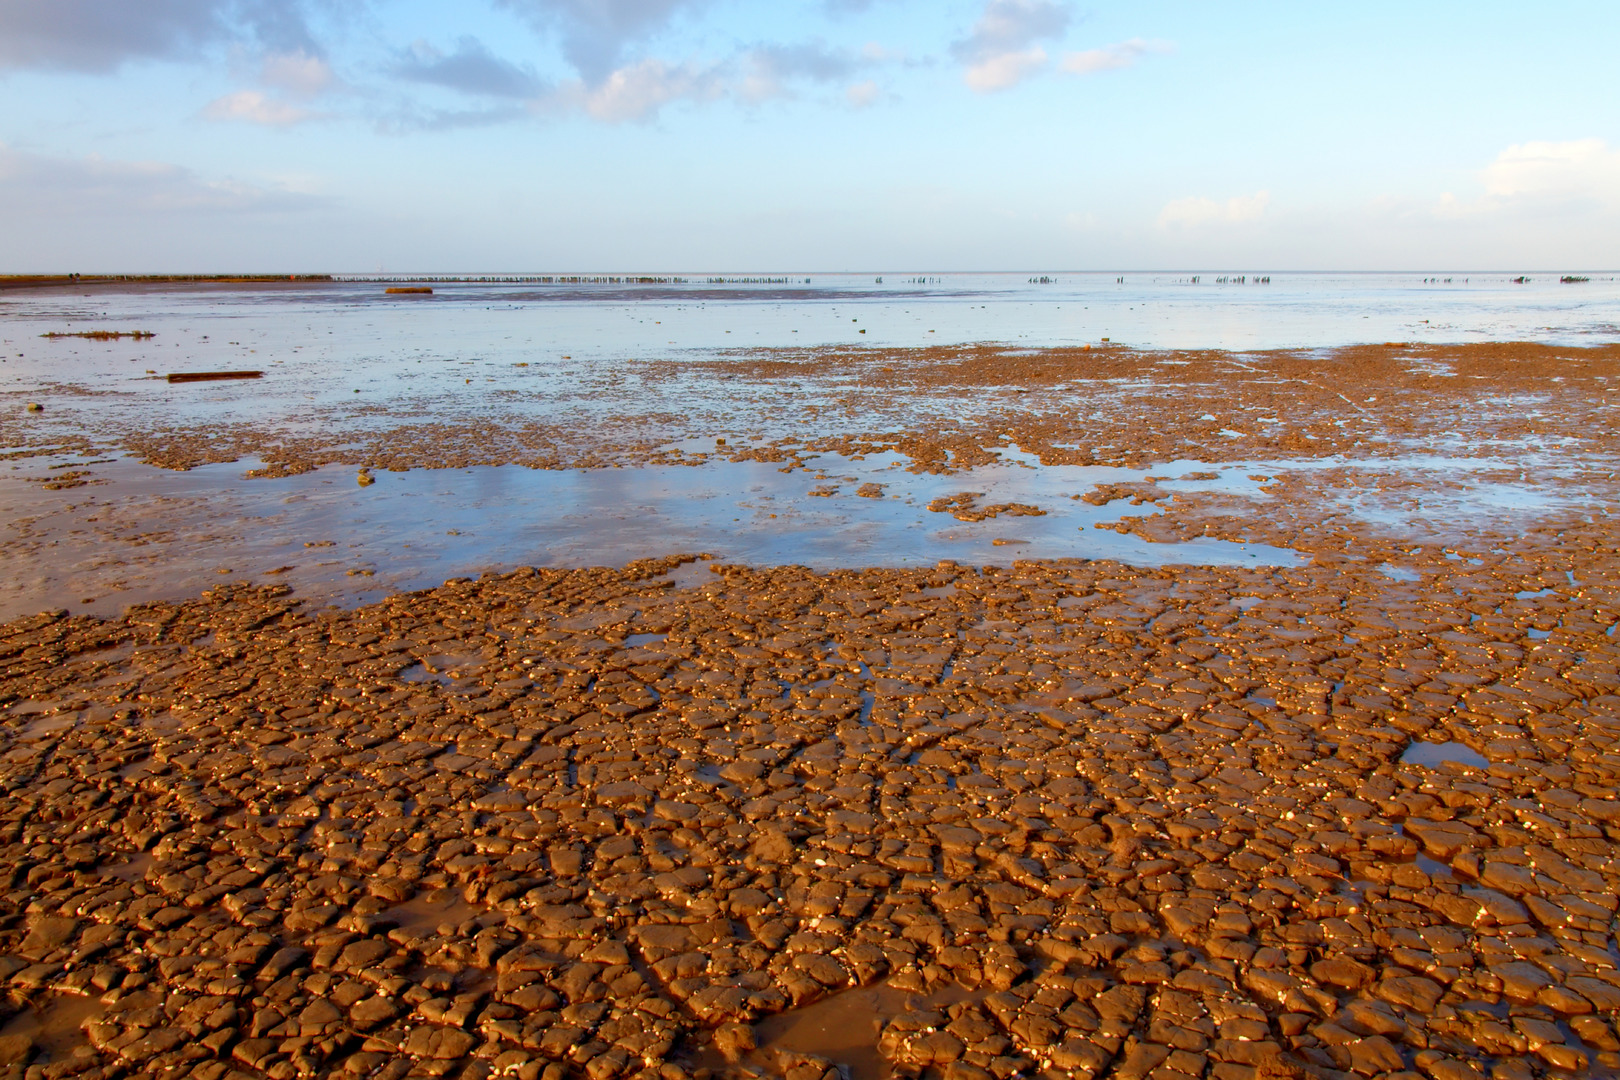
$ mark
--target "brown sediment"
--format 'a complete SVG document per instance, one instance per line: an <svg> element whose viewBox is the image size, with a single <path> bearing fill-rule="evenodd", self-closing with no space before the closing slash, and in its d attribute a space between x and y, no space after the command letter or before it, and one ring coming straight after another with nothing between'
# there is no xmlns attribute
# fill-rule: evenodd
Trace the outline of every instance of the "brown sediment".
<svg viewBox="0 0 1620 1080"><path fill-rule="evenodd" d="M918 472L953 472L1017 447L1047 463L1308 458L1311 471L1254 475L1264 499L1166 486L1217 478L1200 471L1075 493L1092 503L1152 503L1157 513L1110 525L1160 542L1212 536L1290 546L1310 559L1296 568L1139 567L1079 560L834 571L707 564L679 555L612 569L532 569L462 580L351 610L301 606L285 588L234 585L105 620L53 611L0 626L0 974L7 991L0 1069L41 1065L40 1075L690 1077L930 1077L1420 1077L1459 1080L1605 1075L1620 1067L1620 847L1620 573L1606 380L1620 375L1620 350L1386 345L1322 355L958 350L737 360L748 380L822 380L795 400L817 411L807 434L679 457L629 421L594 433L496 420L292 437L258 431L128 436L175 467L252 451L287 473L338 460L368 466L769 459L798 469L815 453L904 453ZM1514 454L1537 445L1565 471L1544 481L1585 501L1496 528L1447 520L1445 479L1403 477L1390 463L1421 452L1500 455L1503 481L1530 474ZM961 410L932 428L890 403L950 391ZM962 492L938 508L957 515L1040 512ZM1364 499L1399 511L1399 529L1344 512ZM1232 422L1237 412L1287 421L1279 432Z"/></svg>
<svg viewBox="0 0 1620 1080"><path fill-rule="evenodd" d="M1132 505L1140 505L1146 502L1156 502L1169 496L1167 492L1158 490L1150 483L1106 483L1096 485L1093 490L1080 496L1085 501L1094 505L1102 506L1120 499L1129 499ZM1192 474L1201 479L1218 477L1217 473Z"/></svg>
<svg viewBox="0 0 1620 1080"><path fill-rule="evenodd" d="M147 285L222 285L249 284L259 287L290 282L295 284L328 283L333 281L330 275L313 274L183 275L96 275L62 274L58 275L0 275L0 290L94 287L100 289Z"/></svg>
<svg viewBox="0 0 1620 1080"><path fill-rule="evenodd" d="M186 603L141 605L115 621L48 613L1 627L0 844L10 890L0 894L0 961L14 1014L47 1014L65 994L90 1002L75 1040L13 1042L21 1060L143 1075L428 1073L666 1077L745 1071L823 1079L840 1063L874 1076L1054 1076L1553 1075L1619 1066L1620 964L1613 946L1620 834L1620 572L1606 525L1573 522L1461 549L1401 549L1419 581L1389 581L1368 549L1288 570L1145 569L1083 561L830 572L717 565L681 588L668 575L690 556L598 569L486 575L350 611L304 609L282 589L225 586ZM1403 761L1416 741L1457 746L1485 766Z"/></svg>
<svg viewBox="0 0 1620 1080"><path fill-rule="evenodd" d="M1574 448L1603 446L1620 366L1620 346L1567 347L1518 343L1477 345L1380 345L1330 350L1255 352L1050 349L1032 353L998 346L748 353L711 360L626 361L636 391L620 394L611 383L576 389L621 407L581 424L565 407L569 394L544 409L516 390L472 398L320 407L275 399L253 423L211 425L206 434L184 425L159 426L139 416L78 421L155 465L180 469L256 455L273 476L334 464L392 469L510 463L552 469L753 460L799 469L809 455L898 453L918 472L950 473L994 462L1013 448L1045 465L1137 465L1152 461L1352 458L1386 460L1416 453L1509 454L1567 439ZM670 447L693 427L725 432L744 425L767 433L754 443L731 441L693 452ZM49 392L107 395L106 391L56 385Z"/></svg>
<svg viewBox="0 0 1620 1080"><path fill-rule="evenodd" d="M1009 503L980 506L976 502L984 494L977 492L962 492L952 496L946 496L934 499L927 505L930 512L947 512L960 521L973 522L994 519L1002 515L1013 516L1044 516L1046 512L1038 507L1029 504Z"/></svg>
<svg viewBox="0 0 1620 1080"><path fill-rule="evenodd" d="M257 379L263 377L263 372L259 370L237 370L233 371L189 372L170 373L165 376L169 383L182 383L204 381L249 379Z"/></svg>
<svg viewBox="0 0 1620 1080"><path fill-rule="evenodd" d="M154 338L156 333L148 331L111 331L100 330L96 331L68 332L51 332L40 335L46 339L76 338L101 341L119 340L126 338L137 340L144 340Z"/></svg>
<svg viewBox="0 0 1620 1080"><path fill-rule="evenodd" d="M389 287L384 290L386 294L423 295L431 295L434 290L430 287L423 286L401 287Z"/></svg>

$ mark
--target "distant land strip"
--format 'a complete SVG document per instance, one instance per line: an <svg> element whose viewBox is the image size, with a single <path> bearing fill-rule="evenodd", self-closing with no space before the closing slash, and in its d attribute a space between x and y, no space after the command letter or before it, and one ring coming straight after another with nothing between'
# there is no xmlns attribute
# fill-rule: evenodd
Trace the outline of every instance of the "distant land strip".
<svg viewBox="0 0 1620 1080"><path fill-rule="evenodd" d="M90 275L67 274L63 275L0 275L0 290L103 284L161 284L166 283L233 284L314 283L389 284L415 283L430 284L648 285L785 285L798 283L801 279L793 277L743 276L703 276L695 277L632 275L415 275L249 274L153 274L149 275L127 274Z"/></svg>
<svg viewBox="0 0 1620 1080"><path fill-rule="evenodd" d="M344 282L388 284L410 283L539 284L577 285L584 284L617 285L670 285L703 284L785 285L797 282L799 278L781 277L736 277L702 276L694 278L675 276L601 275L476 275L472 276L440 275L346 275L333 278Z"/></svg>
<svg viewBox="0 0 1620 1080"><path fill-rule="evenodd" d="M330 282L336 279L328 274L243 274L97 275L64 274L60 275L0 275L0 289L11 289L115 283L184 283L249 284L283 282Z"/></svg>

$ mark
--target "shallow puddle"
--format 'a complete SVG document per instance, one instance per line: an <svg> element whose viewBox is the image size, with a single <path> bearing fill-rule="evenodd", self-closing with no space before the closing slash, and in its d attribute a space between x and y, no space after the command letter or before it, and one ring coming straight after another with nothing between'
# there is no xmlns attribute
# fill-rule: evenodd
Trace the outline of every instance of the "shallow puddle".
<svg viewBox="0 0 1620 1080"><path fill-rule="evenodd" d="M1449 866L1421 853L1413 857L1415 864L1432 878L1450 879L1454 876Z"/></svg>
<svg viewBox="0 0 1620 1080"><path fill-rule="evenodd" d="M885 1080L894 1075L893 1065L880 1054L877 1041L888 1021L908 1011L941 1008L977 996L955 984L927 994L908 993L884 982L831 995L809 1005L767 1017L754 1025L758 1048L750 1056L750 1061L776 1072L781 1054L809 1054L831 1060L849 1080Z"/></svg>
<svg viewBox="0 0 1620 1080"><path fill-rule="evenodd" d="M44 993L31 1000L25 1009L0 1026L0 1038L23 1037L31 1042L36 1053L44 1056L46 1062L59 1062L70 1058L76 1048L88 1045L81 1025L104 1014L105 1007L98 998L64 993Z"/></svg>
<svg viewBox="0 0 1620 1080"><path fill-rule="evenodd" d="M428 673L445 676L453 680L474 677L486 666L486 661L480 656L452 653L450 654L434 654L423 657L420 664Z"/></svg>
<svg viewBox="0 0 1620 1080"><path fill-rule="evenodd" d="M1294 566L1300 559L1285 548L1202 538L1163 544L1095 526L1157 512L1157 506L1119 499L1100 507L1076 498L1103 483L1140 481L1148 471L1105 467L993 465L949 476L910 473L896 454L853 459L825 455L817 464L862 482L882 482L885 498L860 497L858 483L817 481L813 472L754 462L563 471L507 466L377 473L373 485L358 487L353 470L335 466L284 478L246 478L253 461L199 467L183 473L154 469L126 459L104 467L109 484L87 491L50 492L23 481L0 477L0 509L8 515L0 546L13 573L0 588L0 621L54 607L113 617L134 602L190 597L212 586L243 581L290 584L305 599L355 604L477 573L525 566L619 565L641 558L706 551L722 562L819 568L926 565L950 558L963 563L1006 565L1014 559L1107 558L1140 565ZM1034 505L1045 514L963 521L928 504L967 491L977 492L976 506ZM693 562L667 576L679 588L713 581L705 565Z"/></svg>
<svg viewBox="0 0 1620 1080"><path fill-rule="evenodd" d="M402 669L395 676L405 683L433 683L446 686L453 685L455 680L449 676L430 669L426 664L419 662Z"/></svg>
<svg viewBox="0 0 1620 1080"><path fill-rule="evenodd" d="M130 882L142 881L155 862L155 857L147 852L140 852L125 862L102 868L101 873Z"/></svg>
<svg viewBox="0 0 1620 1080"><path fill-rule="evenodd" d="M630 634L624 642L622 647L627 649L638 648L665 641L668 634L657 633Z"/></svg>
<svg viewBox="0 0 1620 1080"><path fill-rule="evenodd" d="M29 699L10 705L5 711L6 718L18 718L48 713L59 707L62 703L56 700L44 701Z"/></svg>
<svg viewBox="0 0 1620 1080"><path fill-rule="evenodd" d="M1404 764L1415 764L1433 767L1449 762L1485 769L1490 765L1486 758L1463 743L1452 741L1438 743L1417 741L1410 744L1398 760Z"/></svg>
<svg viewBox="0 0 1620 1080"><path fill-rule="evenodd" d="M456 926L485 913L487 909L466 902L458 892L448 889L439 889L419 894L410 900L383 911L383 917L406 933L428 935L435 933L440 925L447 923Z"/></svg>
<svg viewBox="0 0 1620 1080"><path fill-rule="evenodd" d="M77 713L70 712L46 715L28 724L15 734L22 741L30 741L49 737L60 734L74 727L79 717Z"/></svg>

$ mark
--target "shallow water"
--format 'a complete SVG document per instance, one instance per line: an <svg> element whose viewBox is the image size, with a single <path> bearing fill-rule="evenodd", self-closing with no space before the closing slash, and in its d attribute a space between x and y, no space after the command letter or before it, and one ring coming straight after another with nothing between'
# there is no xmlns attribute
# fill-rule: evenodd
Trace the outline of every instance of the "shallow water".
<svg viewBox="0 0 1620 1080"><path fill-rule="evenodd" d="M1404 764L1417 764L1432 767L1449 762L1485 769L1490 764L1485 757L1462 743L1453 741L1436 743L1417 741L1410 744L1398 760Z"/></svg>
<svg viewBox="0 0 1620 1080"><path fill-rule="evenodd" d="M682 284L644 285L435 282L433 296L388 296L384 283L360 279L279 286L91 287L0 295L0 312L21 316L206 317L220 327L251 328L256 320L296 321L314 313L343 312L345 337L389 336L389 327L411 326L409 340L431 347L459 329L478 328L477 349L500 355L544 342L577 356L663 354L675 350L862 344L892 346L1000 341L1039 347L1111 340L1138 347L1251 349L1338 346L1388 340L1434 342L1532 340L1579 344L1620 332L1620 278L1606 274L1581 284L1560 284L1557 274L1534 275L1521 285L1508 274L1271 273L1269 283L1235 282L1238 275L1149 273L1060 273L1043 285L1022 274L943 274L918 285L914 275L798 274L789 285L710 284L693 274ZM440 330L423 339L424 326Z"/></svg>
<svg viewBox="0 0 1620 1080"><path fill-rule="evenodd" d="M53 410L76 409L152 423L201 424L274 416L279 428L296 432L300 413L330 407L377 411L376 422L419 421L501 407L568 423L624 412L690 412L713 403L714 378L683 379L660 365L756 354L760 349L887 348L993 342L1037 348L1109 341L1142 348L1325 348L1384 341L1447 342L1533 340L1576 345L1602 343L1620 335L1620 281L1607 278L1561 286L1552 275L1513 285L1506 275L1454 276L1450 283L1425 283L1421 275L1271 275L1271 284L1216 285L1216 275L1124 275L1081 274L1034 286L1022 275L944 275L928 286L854 275L810 275L810 286L544 286L529 284L438 284L432 296L389 296L381 283L354 281L256 286L99 286L0 293L0 394L32 395ZM170 385L161 376L174 371L265 370L261 381ZM91 330L150 330L150 340L44 339L42 333ZM59 392L63 382L91 392L96 400Z"/></svg>
<svg viewBox="0 0 1620 1080"><path fill-rule="evenodd" d="M726 561L823 567L931 564L941 559L1004 565L1020 558L1111 558L1138 564L1295 565L1285 549L1209 540L1159 545L1095 526L1159 512L1153 503L1094 506L1077 499L1098 484L1159 479L1160 491L1248 500L1263 514L1269 478L1340 468L1382 470L1407 491L1394 497L1377 484L1330 488L1328 496L1346 517L1400 532L1500 520L1593 503L1569 486L1536 483L1571 467L1551 450L1497 444L1360 462L1340 457L1218 465L1182 460L1138 469L1047 466L1018 446L1002 448L1000 463L946 477L912 474L898 455L808 457L809 471L719 460L721 432L732 447L773 437L801 446L811 419L816 436L867 430L872 417L841 401L846 376L733 380L725 364L777 346L885 347L996 341L1034 348L1107 339L1148 347L1325 347L1369 341L1528 338L1589 344L1620 327L1620 284L1608 279L1564 287L1548 276L1517 286L1501 275L1426 282L1416 275L1272 275L1270 284L1215 284L1215 275L1061 275L1049 285L1010 275L948 275L918 282L815 274L790 286L438 284L432 297L387 296L376 281L239 287L136 286L0 293L0 395L9 443L39 445L86 435L105 450L90 459L60 455L0 462L0 532L8 573L0 583L0 619L55 606L113 615L134 600L182 597L227 580L287 581L304 597L352 604L459 576L523 565L613 564L677 552L706 552ZM567 435L608 426L642 455L707 464L546 472L511 466L381 473L363 490L345 467L279 479L245 479L251 459L173 474L137 465L116 449L127 432L171 428L207 445L237 424L294 441L303 434L418 429L429 443L439 421L499 431L529 422ZM1033 503L1046 515L965 522L926 509L929 500L976 491L978 504ZM905 412L882 423L929 430L962 406L953 389L897 394ZM169 385L165 372L263 368L261 380ZM81 329L151 329L153 339L98 341L38 335ZM89 485L52 492L42 483L88 469ZM868 482L885 486L881 498L856 496Z"/></svg>
<svg viewBox="0 0 1620 1080"><path fill-rule="evenodd" d="M28 1039L43 1053L45 1062L62 1062L70 1059L74 1049L83 1043L82 1026L85 1022L101 1018L107 1009L98 996L84 996L66 993L46 992L36 996L19 1012L0 1025L0 1038L24 1037Z"/></svg>
<svg viewBox="0 0 1620 1080"><path fill-rule="evenodd" d="M1021 558L1111 558L1137 564L1296 565L1295 554L1272 546L1205 539L1162 545L1094 526L1157 509L1120 500L1101 507L1076 499L1099 483L1140 480L1146 472L1113 468L990 466L950 476L914 475L892 454L857 461L828 455L811 460L822 470L782 473L774 464L713 462L706 465L555 471L509 466L376 473L376 483L360 488L352 469L333 467L279 479L245 477L253 462L211 465L176 474L124 459L95 469L108 483L56 492L0 475L0 534L11 573L0 589L0 620L55 606L110 615L139 600L183 597L222 583L243 580L287 582L306 597L350 603L435 585L450 577L523 566L619 565L638 558L702 551L722 561L818 567L930 565L942 559L1004 565ZM977 503L1038 505L1047 514L964 522L927 508L931 500L965 491L980 493ZM866 482L885 485L881 499L855 495Z"/></svg>
<svg viewBox="0 0 1620 1080"><path fill-rule="evenodd" d="M987 991L971 992L951 983L927 993L906 992L884 982L834 993L811 1004L764 1018L754 1026L758 1048L748 1056L748 1062L776 1072L785 1056L807 1054L831 1060L849 1080L883 1080L896 1074L893 1065L878 1051L878 1040L886 1023L900 1015L913 1010L941 1010L957 1002L982 998ZM712 1052L701 1062L712 1067L721 1063Z"/></svg>
<svg viewBox="0 0 1620 1080"><path fill-rule="evenodd" d="M1155 543L1099 525L1160 513L1160 505L1121 498L1098 507L1080 498L1100 484L1140 483L1150 476L1166 494L1217 494L1246 500L1263 514L1270 478L1350 465L1339 458L1211 464L1187 460L1130 468L1031 465L1032 457L1013 448L995 464L944 476L908 471L909 459L897 454L807 456L806 467L783 473L776 464L711 460L704 464L542 471L516 465L374 473L375 483L361 488L353 468L334 466L282 478L248 477L253 459L177 472L152 468L123 455L92 466L87 486L52 491L35 481L81 462L68 455L0 465L0 544L9 572L0 583L0 621L52 607L115 616L132 602L188 597L215 585L243 580L289 583L304 599L345 604L370 602L393 592L435 586L448 578L528 566L612 565L677 553L705 553L722 562L819 568L930 565L945 558L972 565L1007 565L1018 559L1112 559L1135 565L1294 566L1303 560L1285 548L1202 538L1180 543ZM1446 490L1448 527L1520 518L1525 492L1514 485L1483 482L1505 464L1494 458L1414 458L1358 464L1406 477L1426 472L1455 482ZM966 521L928 509L930 501L969 492L974 506L1033 505L1045 514ZM1350 517L1401 527L1430 507L1403 513L1373 498L1346 500ZM690 566L677 575L682 588L710 579L705 566ZM1395 581L1415 580L1408 568L1386 564L1378 569ZM1548 508L1572 505L1571 497L1536 493ZM857 495L868 484L882 485L880 498Z"/></svg>

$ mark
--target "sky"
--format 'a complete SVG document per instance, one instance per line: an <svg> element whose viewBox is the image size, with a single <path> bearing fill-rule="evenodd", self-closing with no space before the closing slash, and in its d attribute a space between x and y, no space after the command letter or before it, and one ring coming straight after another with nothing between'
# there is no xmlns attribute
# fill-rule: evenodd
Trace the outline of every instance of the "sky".
<svg viewBox="0 0 1620 1080"><path fill-rule="evenodd" d="M1607 270L1620 265L1620 6L1610 2L1205 3L1177 0L1085 4L1076 0L462 0L0 0L0 272L623 272L1211 270Z"/></svg>

